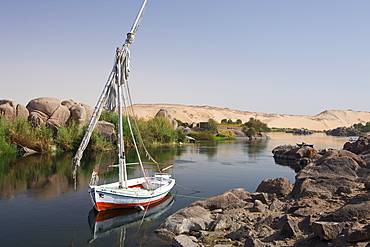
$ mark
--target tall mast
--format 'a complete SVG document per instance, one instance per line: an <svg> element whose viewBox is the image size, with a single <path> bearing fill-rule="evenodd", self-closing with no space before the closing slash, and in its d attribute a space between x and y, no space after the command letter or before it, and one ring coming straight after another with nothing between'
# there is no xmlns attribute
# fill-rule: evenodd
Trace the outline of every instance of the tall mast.
<svg viewBox="0 0 370 247"><path fill-rule="evenodd" d="M117 63L119 63L120 71L124 71L124 74L121 74L121 79L124 84L127 80L129 75L129 70L124 66L128 66L129 56L129 46L133 43L135 35L137 31L141 21L145 8L146 8L147 0L144 0L136 18L130 31L127 35L125 42L122 46L122 49L115 55L121 59L116 59L116 62L110 74L98 101L96 105L82 141L75 155L72 160L72 166L73 170L78 166L80 166L80 161L82 157L84 151L88 145L92 133L100 117L103 107L107 104L109 95L111 91L120 89L115 86L115 83L120 84L120 81L117 81ZM118 98L121 98L121 95L118 95Z"/></svg>

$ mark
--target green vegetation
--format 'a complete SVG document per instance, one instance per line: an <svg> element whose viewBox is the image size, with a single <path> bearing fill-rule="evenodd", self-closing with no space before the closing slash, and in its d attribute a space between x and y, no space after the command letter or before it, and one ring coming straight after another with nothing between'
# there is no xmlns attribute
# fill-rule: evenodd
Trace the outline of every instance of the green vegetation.
<svg viewBox="0 0 370 247"><path fill-rule="evenodd" d="M242 131L247 137L251 137L256 136L258 132L269 132L270 130L271 129L266 126L268 125L264 123L257 119L251 118L250 118L248 122L244 123L242 130Z"/></svg>
<svg viewBox="0 0 370 247"><path fill-rule="evenodd" d="M8 144L17 143L21 145L43 153L50 151L51 147L53 143L53 131L44 125L37 127L32 126L27 120L28 119L16 119L11 122L7 121L3 126L5 133L7 137Z"/></svg>
<svg viewBox="0 0 370 247"><path fill-rule="evenodd" d="M309 132L316 133L321 132L323 131L311 130L300 128L279 128L273 127L271 128L270 128L269 132L281 132L294 133L299 131L303 129L304 130L311 131Z"/></svg>
<svg viewBox="0 0 370 247"><path fill-rule="evenodd" d="M208 131L205 131L201 132L192 132L187 135L194 138L197 140L208 140L213 141L215 140L215 136L210 132Z"/></svg>
<svg viewBox="0 0 370 247"><path fill-rule="evenodd" d="M237 119L236 122L232 122L234 121L230 119L222 119L221 122L221 124L225 124L236 125L240 125L242 124L242 120L241 119Z"/></svg>
<svg viewBox="0 0 370 247"><path fill-rule="evenodd" d="M0 119L0 155L13 153L17 153L15 149L11 144L14 143L33 149L42 153L49 153L54 145L58 152L71 151L75 151L78 147L83 137L87 125L81 126L72 121L66 125L60 127L54 132L44 124L40 126L33 126L25 119L17 119L13 121L6 121L4 117ZM140 136L138 140L142 139L146 146L156 146L164 144L171 144L185 141L186 137L181 129L173 130L171 123L166 118L160 117L155 117L147 121L141 120L137 120ZM193 132L188 135L198 140L235 140L236 138L232 131L221 131L218 127L217 122L213 119L209 119L202 127L201 132ZM116 148L116 143L112 143L108 141L96 131L94 131L87 149L91 151L111 150ZM127 147L133 146L133 141L132 136L129 130L129 122L133 129L135 136L139 137L135 121L124 117L123 120L123 134ZM267 125L252 118L245 125L244 131L249 134L268 130ZM117 133L118 114L114 112L103 111L100 119L114 124ZM241 119L235 121L223 119L223 123L241 125ZM181 121L176 120L180 126ZM136 142L140 145L140 141Z"/></svg>
<svg viewBox="0 0 370 247"><path fill-rule="evenodd" d="M269 132L270 130L270 128L268 128L267 124L264 123L257 119L251 118L250 118L248 122L244 123L244 126L248 128L253 128L258 132Z"/></svg>
<svg viewBox="0 0 370 247"><path fill-rule="evenodd" d="M236 137L232 131L223 131L219 130L219 132L215 138L215 140L219 141L224 140L236 140Z"/></svg>
<svg viewBox="0 0 370 247"><path fill-rule="evenodd" d="M211 133L212 134L216 134L218 131L218 127L217 122L213 119L209 119L206 126L205 131L207 131Z"/></svg>
<svg viewBox="0 0 370 247"><path fill-rule="evenodd" d="M362 123L354 124L352 127L357 130L361 132L362 133L366 133L370 132L370 122L367 122L364 126Z"/></svg>
<svg viewBox="0 0 370 247"><path fill-rule="evenodd" d="M6 122L5 117L0 117L0 155L7 154L15 153L16 151L16 149L12 146L9 143L9 142L6 137L7 136L6 129Z"/></svg>
<svg viewBox="0 0 370 247"><path fill-rule="evenodd" d="M367 122L365 125L361 123L353 124L352 126L348 127L338 127L335 129L326 131L326 134L336 136L358 136L363 133L367 133L370 132L370 122Z"/></svg>
<svg viewBox="0 0 370 247"><path fill-rule="evenodd" d="M59 128L58 130L56 142L57 145L61 150L70 151L77 149L82 137L81 133L80 128L76 122L72 121L66 125Z"/></svg>
<svg viewBox="0 0 370 247"><path fill-rule="evenodd" d="M145 145L152 144L150 145L167 144L180 141L184 141L185 137L181 130L173 130L170 122L166 118L162 117L155 117L147 121L141 121L139 125L140 132L143 139Z"/></svg>

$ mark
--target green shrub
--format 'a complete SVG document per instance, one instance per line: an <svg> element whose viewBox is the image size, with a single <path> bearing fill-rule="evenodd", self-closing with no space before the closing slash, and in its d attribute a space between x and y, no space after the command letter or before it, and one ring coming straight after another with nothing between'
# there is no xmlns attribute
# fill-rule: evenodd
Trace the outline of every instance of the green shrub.
<svg viewBox="0 0 370 247"><path fill-rule="evenodd" d="M96 130L94 130L91 136L90 142L89 143L88 150L93 151L102 151L113 150L115 149L114 145L110 142L106 141L106 139L99 134Z"/></svg>
<svg viewBox="0 0 370 247"><path fill-rule="evenodd" d="M6 133L8 137L9 143L13 143L14 142L26 147L33 149L40 152L48 152L51 148L52 143L53 145L53 131L44 124L34 127L24 118L20 119L16 119L12 122L7 122L7 128Z"/></svg>
<svg viewBox="0 0 370 247"><path fill-rule="evenodd" d="M82 136L81 129L78 124L74 121L70 121L67 125L60 127L59 127L56 140L57 147L62 150L67 151L73 151L77 149L79 144L82 139Z"/></svg>
<svg viewBox="0 0 370 247"><path fill-rule="evenodd" d="M215 136L215 140L236 140L236 138L235 134L231 131L220 131L216 137Z"/></svg>
<svg viewBox="0 0 370 247"><path fill-rule="evenodd" d="M257 119L251 118L250 117L249 121L244 124L247 128L252 128L256 131L261 132L268 132L271 130L266 126L268 125L264 123Z"/></svg>
<svg viewBox="0 0 370 247"><path fill-rule="evenodd" d="M0 116L0 155L16 153L16 150L13 146L8 143L6 136L7 136L6 131L7 123L5 117Z"/></svg>
<svg viewBox="0 0 370 247"><path fill-rule="evenodd" d="M208 122L209 123L205 126L208 126L204 129L212 134L216 134L218 131L218 127L217 122L213 119L209 119Z"/></svg>
<svg viewBox="0 0 370 247"><path fill-rule="evenodd" d="M150 120L146 122L142 122L140 126L141 128L140 127L141 134L145 142L145 144L156 144L160 143L163 144L170 143L174 141L176 137L175 132L172 128L172 126L170 122L166 118L157 116Z"/></svg>
<svg viewBox="0 0 370 247"><path fill-rule="evenodd" d="M197 140L209 140L214 141L215 139L214 135L211 132L205 131L201 132L192 132L188 134L191 138L192 137Z"/></svg>
<svg viewBox="0 0 370 247"><path fill-rule="evenodd" d="M253 127L248 127L244 126L242 129L242 131L246 136L251 138L252 137L256 136L257 132L255 128Z"/></svg>

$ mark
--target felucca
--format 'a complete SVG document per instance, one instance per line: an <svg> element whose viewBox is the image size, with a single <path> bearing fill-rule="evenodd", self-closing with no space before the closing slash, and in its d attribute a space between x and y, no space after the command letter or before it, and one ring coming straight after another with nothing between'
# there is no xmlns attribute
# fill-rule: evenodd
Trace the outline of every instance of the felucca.
<svg viewBox="0 0 370 247"><path fill-rule="evenodd" d="M89 191L93 205L99 211L149 205L160 201L168 194L175 184L175 180L167 173L163 173L164 168L158 173L150 177L146 176L132 127L129 115L130 111L134 116L129 88L128 86L130 54L129 48L133 41L138 28L148 0L144 0L131 30L127 35L125 42L121 48L117 48L116 52L115 63L92 115L83 139L73 159L73 168L79 166L83 153L89 142L92 133L100 117L103 108L111 110L118 108L118 153L119 181L112 183L97 186L98 176L96 169L93 173L89 187ZM139 163L144 176L130 179L127 178L127 165L125 156L123 134L123 110L124 108L127 121L133 140ZM139 134L138 139L141 139Z"/></svg>

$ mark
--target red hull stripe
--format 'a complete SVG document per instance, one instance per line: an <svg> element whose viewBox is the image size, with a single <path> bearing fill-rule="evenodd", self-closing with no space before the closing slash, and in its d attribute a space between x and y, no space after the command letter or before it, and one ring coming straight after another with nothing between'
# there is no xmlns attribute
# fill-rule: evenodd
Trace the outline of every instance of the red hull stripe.
<svg viewBox="0 0 370 247"><path fill-rule="evenodd" d="M164 197L161 198L156 200L155 200L143 203L127 204L111 203L101 202L97 202L95 205L96 209L99 211L109 210L112 209L129 208L134 207L140 205L145 206L150 204L155 203L163 199Z"/></svg>

